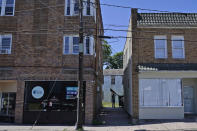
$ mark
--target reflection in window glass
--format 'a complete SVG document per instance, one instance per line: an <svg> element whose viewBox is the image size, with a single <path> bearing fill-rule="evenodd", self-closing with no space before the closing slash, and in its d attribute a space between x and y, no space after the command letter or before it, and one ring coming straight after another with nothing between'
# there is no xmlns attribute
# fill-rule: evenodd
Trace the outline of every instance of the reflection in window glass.
<svg viewBox="0 0 197 131"><path fill-rule="evenodd" d="M67 10L66 14L69 15L70 15L70 0L67 0L67 8L66 12Z"/></svg>
<svg viewBox="0 0 197 131"><path fill-rule="evenodd" d="M0 0L0 16L1 14L2 10L1 12L2 8L2 0Z"/></svg>
<svg viewBox="0 0 197 131"><path fill-rule="evenodd" d="M87 15L90 15L90 0L87 0L87 13L86 11Z"/></svg>
<svg viewBox="0 0 197 131"><path fill-rule="evenodd" d="M78 83L76 82L69 82L59 81L55 83L53 82L55 81L49 81L45 82L41 81L34 81L32 82L26 82L25 96L24 109L26 111L41 111L39 110L46 111L76 111L77 101L77 94L78 86L77 88ZM44 96L39 99L35 99L32 95L32 90L35 86L39 86L43 88L44 90ZM51 91L52 88L52 93Z"/></svg>
<svg viewBox="0 0 197 131"><path fill-rule="evenodd" d="M7 0L6 3L5 11L5 15L13 15L14 9L14 0Z"/></svg>
<svg viewBox="0 0 197 131"><path fill-rule="evenodd" d="M74 0L74 14L79 14L79 0Z"/></svg>
<svg viewBox="0 0 197 131"><path fill-rule="evenodd" d="M86 54L90 54L90 38L88 36L86 39Z"/></svg>
<svg viewBox="0 0 197 131"><path fill-rule="evenodd" d="M73 53L75 54L79 53L79 37L73 37Z"/></svg>

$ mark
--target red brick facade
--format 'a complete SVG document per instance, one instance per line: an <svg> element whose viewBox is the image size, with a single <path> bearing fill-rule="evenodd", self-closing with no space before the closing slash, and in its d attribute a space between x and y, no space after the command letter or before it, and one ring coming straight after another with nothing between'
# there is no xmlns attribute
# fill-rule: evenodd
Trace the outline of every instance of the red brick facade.
<svg viewBox="0 0 197 131"><path fill-rule="evenodd" d="M15 16L0 16L0 30L1 34L12 34L12 53L8 55L6 54L0 54L0 80L17 80L17 90L15 116L15 123L23 123L23 111L24 95L25 81L32 80L51 80L74 81L78 81L78 55L63 55L63 35L78 35L79 17L77 16L64 16L65 0L56 0L52 1L48 0L43 1L44 5L38 1L32 0L16 0L15 7ZM96 114L97 111L100 107L95 108L97 104L95 98L102 93L94 90L98 87L102 88L100 84L97 83L103 83L102 66L102 53L101 40L95 36L103 33L102 29L103 27L100 7L98 7L96 16L97 16L96 22L93 16L85 16L84 19L85 34L93 35L95 39L95 47L96 55L84 55L84 80L87 84L86 106L86 123L90 125ZM100 28L97 31L96 28Z"/></svg>
<svg viewBox="0 0 197 131"><path fill-rule="evenodd" d="M130 26L132 26L128 29L131 30L131 34L127 37L131 37L133 38L127 39L127 45L125 45L124 53L125 57L124 62L125 63L124 70L125 71L124 82L125 87L123 88L132 87L132 110L133 118L138 119L139 117L139 80L138 75L139 73L137 67L139 64L148 63L185 63L183 64L192 63L197 63L197 46L196 42L191 42L193 41L197 41L197 39L196 35L197 29L196 27L192 27L189 25L185 25L179 26L178 24L173 26L165 25L165 23L159 25L143 26L137 23L138 19L138 13L136 9L132 9L132 13L130 22ZM169 56L165 59L155 59L154 38L157 35L163 35L167 36L167 56ZM172 57L172 43L171 38L173 35L178 36L183 36L184 38L185 58L183 59L176 59ZM127 57L129 57L126 61L126 49L128 49L130 53ZM131 85L128 85L128 80L126 80L130 77L132 77Z"/></svg>

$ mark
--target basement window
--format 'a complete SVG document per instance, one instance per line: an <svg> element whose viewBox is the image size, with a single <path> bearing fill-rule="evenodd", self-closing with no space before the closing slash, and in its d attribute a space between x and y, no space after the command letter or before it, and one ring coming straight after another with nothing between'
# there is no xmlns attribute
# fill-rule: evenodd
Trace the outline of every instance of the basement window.
<svg viewBox="0 0 197 131"><path fill-rule="evenodd" d="M0 0L0 15L3 16L14 16L15 2L15 0Z"/></svg>

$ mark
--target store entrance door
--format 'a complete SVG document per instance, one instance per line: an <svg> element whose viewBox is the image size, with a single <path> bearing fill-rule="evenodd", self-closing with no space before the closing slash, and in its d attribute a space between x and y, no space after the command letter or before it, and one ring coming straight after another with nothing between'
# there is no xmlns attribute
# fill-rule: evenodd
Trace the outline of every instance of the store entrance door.
<svg viewBox="0 0 197 131"><path fill-rule="evenodd" d="M5 92L7 93L0 93L0 122L14 122L15 110L15 109L16 93L9 93Z"/></svg>
<svg viewBox="0 0 197 131"><path fill-rule="evenodd" d="M185 113L194 113L194 91L193 87L187 86L185 86L184 89L184 109Z"/></svg>

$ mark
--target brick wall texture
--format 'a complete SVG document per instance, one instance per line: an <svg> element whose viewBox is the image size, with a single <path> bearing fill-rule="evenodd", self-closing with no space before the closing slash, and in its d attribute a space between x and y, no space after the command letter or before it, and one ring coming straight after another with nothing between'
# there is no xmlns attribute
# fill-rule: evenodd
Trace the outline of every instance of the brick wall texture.
<svg viewBox="0 0 197 131"><path fill-rule="evenodd" d="M64 10L65 0L42 0L42 4L37 0L16 0L15 9L15 16L0 16L0 34L12 34L12 53L9 55L0 55L0 80L18 80L16 103L16 114L15 119L16 123L22 123L22 119L24 92L24 85L25 81L30 80L55 80L57 77L57 80L63 80L67 81L72 80L78 81L78 55L63 55L63 35L78 35L79 25L79 16L64 16ZM92 81L96 83L98 80L101 84L103 82L102 67L102 53L101 40L95 37L96 56L86 55L84 57L84 81ZM97 7L97 17L96 22L93 16L84 16L84 27L88 27L84 30L84 34L88 34L94 36L103 34L102 27L103 29L100 7ZM96 84L91 84L87 82L87 107L88 113L86 113L86 123L90 124L93 119L94 113L94 107L96 103L92 101L96 96L98 92L95 92ZM45 7L49 6L50 8Z"/></svg>
<svg viewBox="0 0 197 131"><path fill-rule="evenodd" d="M139 81L137 69L137 65L140 63L197 63L197 42L190 42L193 41L197 41L196 32L197 34L197 28L187 28L187 26L183 27L179 27L175 26L169 27L168 26L164 28L158 25L155 27L146 27L142 28L138 25L137 24L137 14L136 10L132 10L131 23L132 26L130 30L134 30L131 34L132 40L130 49L132 52L131 57L133 58L131 59L127 62L132 64L128 64L124 71L128 71L128 66L132 67L132 98L133 114L133 118L134 118L138 119L139 113ZM163 35L167 36L167 56L169 56L165 59L155 59L154 50L154 40L153 40L155 35ZM172 35L179 36L184 36L184 40L187 40L184 42L185 50L185 58L183 59L176 59L172 58L172 47L171 36L174 36ZM147 39L134 39L136 38L149 38ZM130 75L126 74L128 75L125 75L125 78Z"/></svg>

